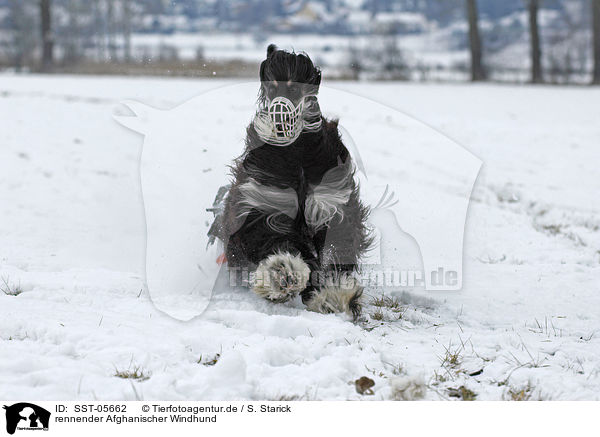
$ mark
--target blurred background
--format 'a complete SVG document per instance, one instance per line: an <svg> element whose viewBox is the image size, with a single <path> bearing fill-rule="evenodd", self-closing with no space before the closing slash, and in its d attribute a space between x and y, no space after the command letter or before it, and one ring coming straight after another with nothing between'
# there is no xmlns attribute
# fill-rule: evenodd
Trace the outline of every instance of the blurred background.
<svg viewBox="0 0 600 437"><path fill-rule="evenodd" d="M25 73L36 72L86 74L163 75L205 77L254 77L268 43L306 52L323 68L327 78L373 80L542 82L556 84L600 83L600 0L44 0L0 0L0 70Z"/></svg>

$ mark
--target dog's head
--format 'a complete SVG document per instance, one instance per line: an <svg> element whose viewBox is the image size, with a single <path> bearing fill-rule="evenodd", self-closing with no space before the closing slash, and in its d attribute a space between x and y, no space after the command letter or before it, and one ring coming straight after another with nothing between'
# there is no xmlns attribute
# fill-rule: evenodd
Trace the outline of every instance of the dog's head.
<svg viewBox="0 0 600 437"><path fill-rule="evenodd" d="M261 85L258 102L258 111L253 123L254 129L263 142L274 145L284 146L292 144L304 132L317 132L321 129L322 119L317 96L321 79L321 72L312 62L307 55L292 53L282 50L278 50L272 43L267 50L267 59L261 63L260 72Z"/></svg>
<svg viewBox="0 0 600 437"><path fill-rule="evenodd" d="M259 97L262 102L271 101L277 97L284 97L288 99L296 105L306 96L313 96L317 94L321 80L321 72L319 68L315 66L309 57L305 54L301 53L297 54L278 49L273 43L267 47L267 58L261 63L260 70L261 89Z"/></svg>

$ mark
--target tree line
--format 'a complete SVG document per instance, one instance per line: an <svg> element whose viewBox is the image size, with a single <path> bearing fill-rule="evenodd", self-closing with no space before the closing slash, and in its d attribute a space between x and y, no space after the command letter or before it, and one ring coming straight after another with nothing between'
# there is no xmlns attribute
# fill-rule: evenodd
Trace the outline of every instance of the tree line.
<svg viewBox="0 0 600 437"><path fill-rule="evenodd" d="M542 48L540 40L539 18L540 0L523 0L526 2L528 17L530 48L530 81L533 83L544 83L544 72L542 66ZM466 9L469 28L469 40L471 63L471 81L481 81L486 80L488 76L482 58L482 54L483 50L478 21L479 21L478 15L477 0L465 0ZM600 84L600 0L589 0L590 14L592 22L593 56L593 63L592 84Z"/></svg>
<svg viewBox="0 0 600 437"><path fill-rule="evenodd" d="M121 60L127 62L132 59L131 40L134 0L96 0L92 1L70 0L35 0L30 2L21 0L6 0L8 14L4 24L9 36L7 48L5 45L5 55L17 70L26 67L38 68L43 72L51 72L61 60L65 64L72 64L85 58L105 59L107 54L110 61ZM59 13L55 12L58 6Z"/></svg>
<svg viewBox="0 0 600 437"><path fill-rule="evenodd" d="M122 40L122 50L119 51L121 60L127 62L131 61L131 38L132 0L108 0L103 11L97 10L98 14L104 14L103 22L94 26L94 33L86 36L99 50L108 53L110 60L114 62L119 57L116 42L117 33ZM478 0L461 0L465 2L468 29L468 42L470 54L470 75L472 81L483 81L490 78L484 60L484 42L480 33L478 6ZM541 0L521 0L525 3L528 19L530 66L530 82L535 83L544 83L549 72L545 72L542 63L542 48L539 20ZM45 72L51 71L55 65L55 39L52 10L53 0L37 0L41 41L37 46L41 48L41 70ZM31 31L23 32L31 23L17 23L20 19L25 21L24 4L21 0L9 0L14 27L14 65L18 67L24 63L23 58L25 54L31 52ZM600 85L600 0L585 0L589 5L589 15L592 25L592 83ZM68 4L68 28L71 36L67 35L64 42L62 58L73 61L82 56L73 36L77 27L78 1L70 0ZM394 42L392 51L386 44L385 54L400 53L393 37L385 37ZM88 8L99 8L99 2L93 6L83 3ZM17 26L21 26L21 31L17 33ZM394 63L385 61L384 66Z"/></svg>

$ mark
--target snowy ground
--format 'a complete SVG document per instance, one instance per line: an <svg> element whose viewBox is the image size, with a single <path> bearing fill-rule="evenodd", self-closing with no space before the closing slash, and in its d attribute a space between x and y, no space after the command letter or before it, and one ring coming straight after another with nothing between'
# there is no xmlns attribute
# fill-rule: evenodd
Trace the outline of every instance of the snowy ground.
<svg viewBox="0 0 600 437"><path fill-rule="evenodd" d="M345 316L309 313L298 303L274 306L247 293L217 293L206 314L189 322L179 322L157 311L143 290L144 218L138 170L142 139L110 119L117 103L127 97L166 109L221 83L216 81L0 76L0 274L5 292L21 291L16 297L0 293L0 399L391 399L397 378L421 379L427 386L424 399L584 399L600 399L600 217L598 163L600 159L600 90L586 88L344 83L328 84L397 107L447 134L485 162L476 185L466 227L464 288L461 292L433 293L418 291L386 293L388 306L367 305L365 322L353 325ZM375 380L374 396L358 395L353 382L364 375ZM142 379L118 378L115 373L137 370ZM360 153L378 153L362 144ZM381 297L381 290L367 290L369 295Z"/></svg>

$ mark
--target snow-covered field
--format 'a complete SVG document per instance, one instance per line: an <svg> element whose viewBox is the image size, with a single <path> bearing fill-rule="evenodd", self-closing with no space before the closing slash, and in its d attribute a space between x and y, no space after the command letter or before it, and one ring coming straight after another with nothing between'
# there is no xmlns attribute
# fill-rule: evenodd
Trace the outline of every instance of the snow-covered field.
<svg viewBox="0 0 600 437"><path fill-rule="evenodd" d="M347 399L388 400L400 395L397 388L407 381L426 385L424 399L531 400L600 399L600 178L598 174L600 126L600 89L519 86L334 83L327 84L398 108L448 135L485 162L476 184L466 226L463 291L436 293L415 290L389 292L382 308L368 297L364 323L352 324L345 316L308 313L299 301L275 306L248 293L217 292L207 312L189 322L180 322L155 309L143 286L145 227L139 172L142 138L118 125L111 116L121 99L133 99L166 109L226 82L187 80L0 76L0 278L0 287L11 295L0 293L0 399ZM374 396L358 395L353 382L364 375L375 380ZM362 154L380 153L374 145L359 144ZM137 371L138 379L116 377L116 373ZM366 290L371 297L381 297L382 290ZM380 159L395 158L393 149Z"/></svg>

